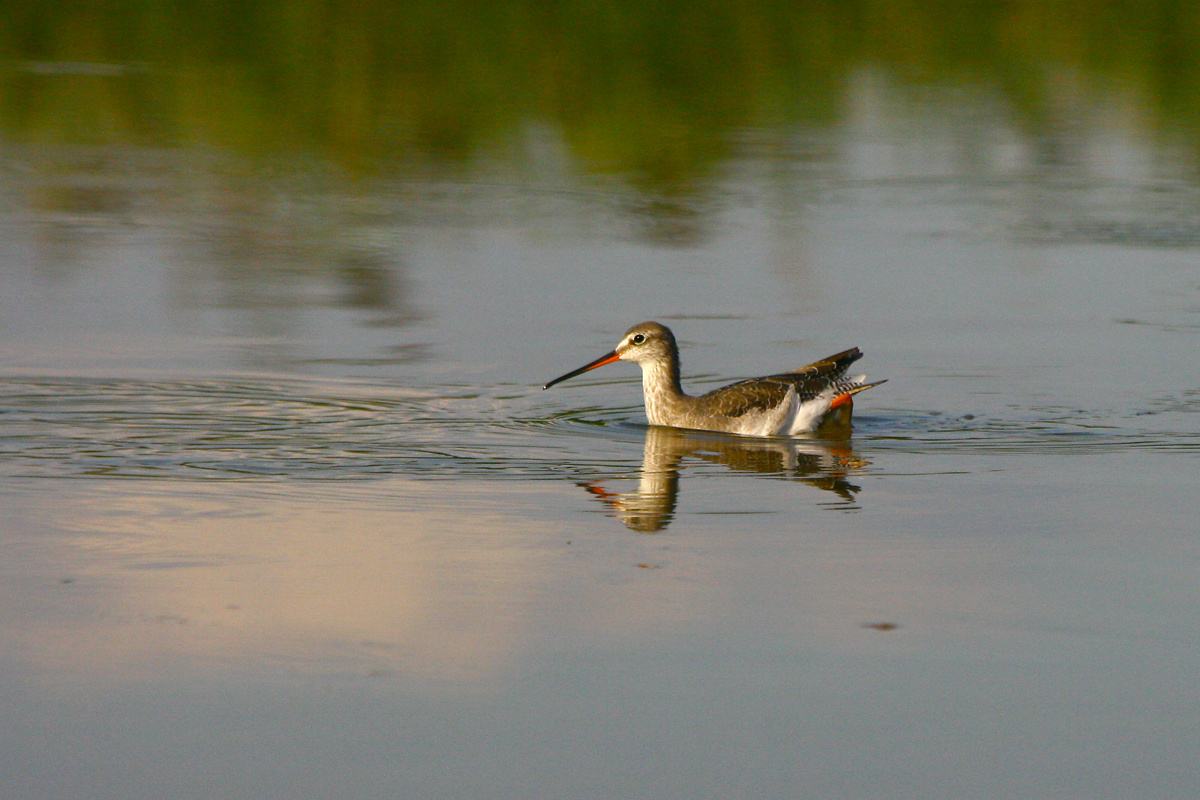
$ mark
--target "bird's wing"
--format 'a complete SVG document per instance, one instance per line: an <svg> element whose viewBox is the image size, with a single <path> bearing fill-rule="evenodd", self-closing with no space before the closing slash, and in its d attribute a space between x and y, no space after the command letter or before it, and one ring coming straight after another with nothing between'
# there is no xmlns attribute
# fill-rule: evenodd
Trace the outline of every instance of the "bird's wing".
<svg viewBox="0 0 1200 800"><path fill-rule="evenodd" d="M839 384L851 364L863 356L859 348L851 348L793 371L741 381L712 391L699 398L711 412L734 418L749 413L760 413L775 409L784 402L790 389L795 389L799 402L806 402L816 397L824 391ZM857 382L848 383L847 389L857 386Z"/></svg>
<svg viewBox="0 0 1200 800"><path fill-rule="evenodd" d="M779 375L770 376L774 378L815 379L825 378L830 383L845 373L851 364L861 358L863 353L856 347L817 361L793 371Z"/></svg>
<svg viewBox="0 0 1200 800"><path fill-rule="evenodd" d="M714 390L698 398L708 412L728 417L739 417L749 413L761 413L775 409L786 400L793 385L785 376L773 376L773 377L749 379Z"/></svg>

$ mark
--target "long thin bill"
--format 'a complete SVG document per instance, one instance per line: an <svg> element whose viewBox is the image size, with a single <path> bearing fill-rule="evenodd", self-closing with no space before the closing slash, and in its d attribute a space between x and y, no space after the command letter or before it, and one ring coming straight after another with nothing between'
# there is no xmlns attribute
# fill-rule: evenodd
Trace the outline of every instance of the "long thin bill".
<svg viewBox="0 0 1200 800"><path fill-rule="evenodd" d="M543 389L547 389L556 384L578 375L582 373L619 360L619 355L613 351L581 367L556 378L543 385Z"/></svg>

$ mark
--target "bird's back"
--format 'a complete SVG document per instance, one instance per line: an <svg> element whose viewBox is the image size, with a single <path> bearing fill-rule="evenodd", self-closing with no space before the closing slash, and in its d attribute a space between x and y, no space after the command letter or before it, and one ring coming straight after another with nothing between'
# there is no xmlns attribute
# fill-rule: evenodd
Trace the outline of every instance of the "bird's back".
<svg viewBox="0 0 1200 800"><path fill-rule="evenodd" d="M789 392L794 389L801 405L815 398L824 392L839 385L850 365L863 356L859 348L852 348L793 371L742 381L714 390L695 399L708 412L730 417L773 410L786 400Z"/></svg>

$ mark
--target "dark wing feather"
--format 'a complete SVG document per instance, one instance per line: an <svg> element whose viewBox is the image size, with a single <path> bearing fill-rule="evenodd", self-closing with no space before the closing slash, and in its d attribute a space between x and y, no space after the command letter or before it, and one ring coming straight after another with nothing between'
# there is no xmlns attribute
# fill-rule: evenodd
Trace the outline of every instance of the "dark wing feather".
<svg viewBox="0 0 1200 800"><path fill-rule="evenodd" d="M793 372L770 376L774 380L785 380L795 386L800 401L805 402L812 399L828 388L840 382L850 365L862 357L862 352L857 348L852 348L813 363Z"/></svg>
<svg viewBox="0 0 1200 800"><path fill-rule="evenodd" d="M824 379L826 384L831 383L844 374L850 365L862 357L862 352L857 348L852 348L845 351L815 362L797 370L777 376L770 376L774 378L789 377L794 376L799 379Z"/></svg>
<svg viewBox="0 0 1200 800"><path fill-rule="evenodd" d="M784 400L790 388L794 387L801 402L812 399L841 378L852 363L862 357L862 353L855 347L794 371L745 380L707 393L699 398L714 412L729 417L737 417L749 412L760 412L775 408Z"/></svg>

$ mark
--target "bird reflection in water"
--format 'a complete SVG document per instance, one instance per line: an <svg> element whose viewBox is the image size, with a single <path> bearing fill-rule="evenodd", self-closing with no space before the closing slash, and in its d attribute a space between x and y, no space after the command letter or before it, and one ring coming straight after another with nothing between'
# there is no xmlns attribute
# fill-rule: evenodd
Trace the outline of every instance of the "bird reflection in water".
<svg viewBox="0 0 1200 800"><path fill-rule="evenodd" d="M599 480L580 484L610 509L610 513L634 531L650 533L664 530L674 518L680 479L681 462L686 458L694 458L725 466L734 471L760 473L798 481L835 494L842 508L855 508L855 493L860 489L847 480L848 474L864 467L867 463L856 457L850 444L848 427L825 426L820 439L760 439L702 432L662 426L649 426L646 430L643 459L636 491L619 493L607 490Z"/></svg>

